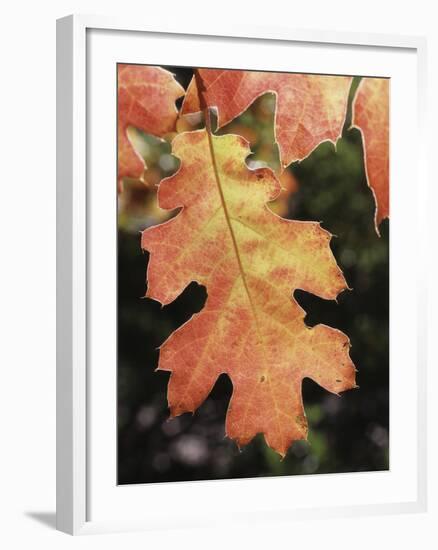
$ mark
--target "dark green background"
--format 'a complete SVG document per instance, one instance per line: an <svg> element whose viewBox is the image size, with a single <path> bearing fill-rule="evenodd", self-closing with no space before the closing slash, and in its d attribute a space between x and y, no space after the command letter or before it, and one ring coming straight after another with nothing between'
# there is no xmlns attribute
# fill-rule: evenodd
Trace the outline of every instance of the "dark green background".
<svg viewBox="0 0 438 550"><path fill-rule="evenodd" d="M305 160L289 167L299 184L298 191L289 197L287 218L301 220L316 220L337 237L332 240L332 250L352 290L343 292L336 302L323 300L300 290L293 295L307 312L306 323L311 326L321 323L338 328L349 336L352 346L350 354L358 370L357 381L360 387L339 397L330 394L308 379L303 382L303 397L309 424L309 442L295 442L284 460L268 448L260 434L241 453L232 441L224 437L224 420L232 389L231 381L223 374L209 397L193 416L189 413L168 422L166 390L169 373L154 372L158 359L158 346L177 328L202 308L207 293L193 282L174 303L163 308L153 300L143 299L148 255L141 251L139 230L151 223L149 218L137 213L129 221L129 212L119 216L118 249L118 480L120 484L300 474L383 470L388 469L389 447L389 221L380 226L381 237L374 230L374 199L365 179L361 136L358 130L350 129L352 93L350 96L349 111L342 135L335 148L332 143L323 143ZM267 159L266 144L273 142L273 112L260 116L260 105L255 104L236 122L248 126L255 135L252 145L255 161L260 150ZM142 136L154 152L148 160L148 165L170 155L170 145ZM190 69L170 68L185 88L193 74ZM163 175L174 173L178 162L164 164ZM270 165L276 165L276 146L272 146ZM143 200L141 194L133 193L131 200ZM268 96L257 101L273 102L275 98ZM125 181L125 191L128 197L130 183ZM361 79L355 78L353 89Z"/></svg>

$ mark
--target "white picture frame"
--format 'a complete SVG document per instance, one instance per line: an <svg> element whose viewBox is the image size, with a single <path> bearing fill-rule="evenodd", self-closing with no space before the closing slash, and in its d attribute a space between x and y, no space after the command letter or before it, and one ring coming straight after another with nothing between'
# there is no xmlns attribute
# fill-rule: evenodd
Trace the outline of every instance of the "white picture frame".
<svg viewBox="0 0 438 550"><path fill-rule="evenodd" d="M205 45L216 40L266 45L295 44L310 47L362 48L376 59L385 52L406 52L415 59L415 78L412 89L415 105L411 105L413 130L418 136L416 153L411 159L415 181L411 188L410 205L414 204L415 220L410 231L413 243L424 243L425 228L421 213L425 208L425 182L423 153L425 109L426 44L424 39L416 37L307 31L283 28L248 28L235 26L231 29L216 29L211 26L180 28L177 23L154 28L140 22L92 16L70 16L57 21L57 529L72 534L80 534L137 529L146 529L187 525L209 525L210 518L193 512L194 520L169 509L161 514L130 517L126 502L128 491L124 492L126 514L118 514L117 507L89 515L94 501L102 503L121 496L103 488L106 478L95 482L98 450L92 451L95 431L91 424L101 422L101 413L112 403L115 412L114 393L105 386L100 391L106 401L94 409L96 401L93 355L90 304L93 299L93 276L90 272L90 251L96 250L93 242L94 220L98 214L89 181L94 177L90 161L90 101L94 51L106 50L110 56L112 36L135 33L136 40L146 37L189 45L191 40L202 40ZM404 357L415 357L415 378L411 388L415 395L415 413L410 421L415 428L415 444L410 464L401 465L399 483L405 469L409 474L403 497L391 491L394 484L388 483L388 493L376 500L371 497L361 500L360 488L355 497L329 506L321 499L313 506L311 501L302 506L285 501L274 507L257 505L257 494L275 494L285 478L196 483L145 485L134 488L136 499L147 492L156 502L194 492L198 501L215 490L221 507L210 521L256 521L295 518L422 511L426 509L426 349L424 321L418 319L415 325L416 340ZM421 267L425 252L420 244L417 248L418 260L408 275L417 281L414 296L407 307L413 315L425 307L425 277ZM241 515L231 508L220 516L220 511L232 491L236 491L249 502ZM403 231L402 212L408 207L404 197L397 198L397 191L394 195L398 210L393 231ZM391 419L400 413L402 395L391 394ZM403 253L396 239L391 242L391 261L403 261ZM105 44L90 40L90 31L105 33ZM326 486L324 490L331 491L327 476L307 476ZM106 450L113 440L109 437L97 447ZM373 485L372 475L368 475L361 484ZM108 148L115 140L115 133L109 132ZM99 223L103 224L114 213L111 209ZM109 420L102 432L113 429ZM399 334L391 337L405 339L401 328ZM383 486L386 482L380 478L375 483ZM396 169L392 177L396 179L399 175ZM391 276L391 285L398 284ZM151 64L160 64L153 58Z"/></svg>

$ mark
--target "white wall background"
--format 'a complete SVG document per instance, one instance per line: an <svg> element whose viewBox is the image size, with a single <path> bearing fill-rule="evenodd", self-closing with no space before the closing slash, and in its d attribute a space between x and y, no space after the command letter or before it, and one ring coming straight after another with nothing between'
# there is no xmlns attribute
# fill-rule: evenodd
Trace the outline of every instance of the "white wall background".
<svg viewBox="0 0 438 550"><path fill-rule="evenodd" d="M409 4L393 0L369 0L358 2L352 0L295 2L284 0L189 0L154 2L127 0L27 1L15 0L2 6L0 40L0 141L0 201L1 244L0 269L0 310L2 315L0 381L0 546L6 549L25 548L63 549L68 548L153 548L166 549L227 548L333 548L404 548L421 547L426 550L437 546L438 488L436 470L438 452L436 423L438 419L436 362L433 350L438 333L437 314L438 294L434 287L438 278L436 214L438 206L437 184L430 169L430 192L429 271L429 411L430 513L420 515L321 521L251 526L230 530L226 526L220 531L198 530L72 538L53 530L55 503L55 108L55 19L71 13L122 14L156 23L171 17L184 28L184 21L196 20L200 24L204 16L212 18L226 30L233 20L243 24L290 26L300 28L424 35L428 37L429 159L437 165L431 149L437 147L438 50L437 15L432 1L418 0Z"/></svg>

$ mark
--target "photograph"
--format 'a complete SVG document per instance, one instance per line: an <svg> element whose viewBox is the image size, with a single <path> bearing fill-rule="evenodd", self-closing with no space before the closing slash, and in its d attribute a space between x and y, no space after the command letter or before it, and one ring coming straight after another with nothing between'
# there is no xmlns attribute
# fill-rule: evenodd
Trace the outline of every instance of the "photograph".
<svg viewBox="0 0 438 550"><path fill-rule="evenodd" d="M389 389L389 272L390 194L389 189L390 79L368 75L319 74L118 63L113 77L117 92L117 181L112 182L117 203L117 485L376 471L389 471Z"/></svg>

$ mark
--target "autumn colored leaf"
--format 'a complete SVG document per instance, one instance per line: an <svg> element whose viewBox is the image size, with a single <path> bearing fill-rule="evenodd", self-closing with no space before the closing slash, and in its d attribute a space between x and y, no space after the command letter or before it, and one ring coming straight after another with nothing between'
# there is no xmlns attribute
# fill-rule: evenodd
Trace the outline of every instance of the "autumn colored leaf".
<svg viewBox="0 0 438 550"><path fill-rule="evenodd" d="M346 115L349 91L352 79L350 77L232 70L208 69L197 69L204 86L203 95L208 106L218 108L218 127L222 127L239 115L258 97L268 92L273 92L277 99L275 118L275 132L280 154L282 168L306 157L323 141L329 140L335 143L341 134ZM183 115L201 111L195 77L193 78L187 92L182 109Z"/></svg>
<svg viewBox="0 0 438 550"><path fill-rule="evenodd" d="M389 79L377 78L363 78L360 83L353 102L352 111L352 125L361 131L363 143L365 166L367 181L374 194L376 204L375 219L376 232L379 232L378 227L382 220L389 217Z"/></svg>
<svg viewBox="0 0 438 550"><path fill-rule="evenodd" d="M175 129L178 112L175 105L175 100L184 95L184 90L171 73L159 67L136 65L118 64L118 177L119 185L123 177L142 179L145 168L145 164L143 159L134 148L128 136L128 127L132 126L157 137L161 137Z"/></svg>
<svg viewBox="0 0 438 550"><path fill-rule="evenodd" d="M174 301L193 280L206 287L208 295L203 309L173 333L161 346L158 369L171 372L168 389L168 399L171 416L195 411L207 397L221 373L226 373L232 381L233 392L226 418L226 434L243 447L258 433L263 433L268 445L284 456L293 441L307 438L307 423L303 405L301 388L303 379L309 377L327 390L336 394L355 387L355 369L349 355L349 338L338 330L321 324L309 329L304 322L305 312L294 299L293 292L300 289L333 301L347 285L330 249L331 235L315 222L290 221L277 216L266 205L280 193L280 183L269 168L249 169L244 162L250 152L248 142L236 135L215 136L203 129L178 135L172 143L173 153L181 162L178 173L160 182L158 193L159 206L167 210L182 208L175 217L163 224L146 229L142 235L142 248L150 252L147 274L148 286L146 296L165 305Z"/></svg>

